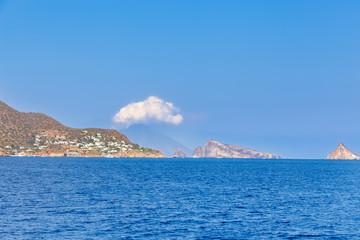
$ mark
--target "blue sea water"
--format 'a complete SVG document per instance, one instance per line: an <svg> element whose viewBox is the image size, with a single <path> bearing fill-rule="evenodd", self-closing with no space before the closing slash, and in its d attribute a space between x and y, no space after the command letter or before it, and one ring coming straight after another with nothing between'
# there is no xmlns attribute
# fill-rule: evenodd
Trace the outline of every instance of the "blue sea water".
<svg viewBox="0 0 360 240"><path fill-rule="evenodd" d="M0 239L7 239L360 239L360 161L300 160L170 159L116 159L94 158L8 158L2 157L0 163Z"/></svg>

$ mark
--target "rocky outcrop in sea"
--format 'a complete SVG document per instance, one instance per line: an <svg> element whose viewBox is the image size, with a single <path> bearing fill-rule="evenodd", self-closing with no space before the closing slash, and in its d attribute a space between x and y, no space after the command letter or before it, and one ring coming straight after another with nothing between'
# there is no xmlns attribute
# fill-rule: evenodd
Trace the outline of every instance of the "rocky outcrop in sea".
<svg viewBox="0 0 360 240"><path fill-rule="evenodd" d="M196 148L193 152L192 157L197 158L242 158L265 159L279 159L280 157L274 154L270 153L265 153L253 150L238 146L227 144L223 144L219 142L212 140L208 140L204 146L200 146Z"/></svg>
<svg viewBox="0 0 360 240"><path fill-rule="evenodd" d="M349 149L344 146L342 142L340 142L337 148L333 151L327 156L327 159L333 159L350 160L360 160L360 156L357 155L349 150Z"/></svg>
<svg viewBox="0 0 360 240"><path fill-rule="evenodd" d="M182 149L178 149L175 153L174 151L173 157L176 158L186 158L186 154Z"/></svg>

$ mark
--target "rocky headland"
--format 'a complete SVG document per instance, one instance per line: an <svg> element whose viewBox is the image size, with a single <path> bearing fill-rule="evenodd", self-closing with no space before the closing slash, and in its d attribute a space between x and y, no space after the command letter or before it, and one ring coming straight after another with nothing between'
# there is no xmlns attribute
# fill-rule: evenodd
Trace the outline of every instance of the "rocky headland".
<svg viewBox="0 0 360 240"><path fill-rule="evenodd" d="M192 157L197 158L240 158L263 159L279 159L280 157L275 155L271 153L265 153L245 148L228 144L223 144L219 142L211 140L208 140L204 146L200 146L195 149L192 154Z"/></svg>
<svg viewBox="0 0 360 240"><path fill-rule="evenodd" d="M360 156L357 155L349 150L349 149L344 146L342 142L340 142L337 148L333 151L327 156L327 159L333 159L350 160L360 160Z"/></svg>
<svg viewBox="0 0 360 240"><path fill-rule="evenodd" d="M20 112L12 108L0 101L0 156L52 156L105 157L165 157L160 151L147 148L142 148L137 144L132 143L124 134L112 129L107 129L93 128L81 129L66 127L54 119L42 113L28 113Z"/></svg>

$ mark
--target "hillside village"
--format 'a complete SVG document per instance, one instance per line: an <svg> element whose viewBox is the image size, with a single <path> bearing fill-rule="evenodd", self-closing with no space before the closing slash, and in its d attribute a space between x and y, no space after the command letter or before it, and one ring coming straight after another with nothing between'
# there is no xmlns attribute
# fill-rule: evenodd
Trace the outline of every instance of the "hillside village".
<svg viewBox="0 0 360 240"><path fill-rule="evenodd" d="M26 113L20 112L0 101L0 156L72 156L95 157L165 157L160 151L147 148L142 148L137 144L132 143L125 135L113 129L90 128L82 129L67 127L54 119L42 113Z"/></svg>
<svg viewBox="0 0 360 240"><path fill-rule="evenodd" d="M70 140L64 135L56 135L48 133L39 134L35 135L35 139L31 146L22 146L6 145L2 151L13 156L22 156L43 155L40 153L45 153L49 155L57 155L72 156L95 155L106 156L110 157L115 156L127 156L129 152L133 152L135 151L147 153L156 153L157 151L151 149L138 147L140 146L136 144L127 143L124 141L107 141L100 132L93 135L84 130L82 133L83 137L76 140Z"/></svg>

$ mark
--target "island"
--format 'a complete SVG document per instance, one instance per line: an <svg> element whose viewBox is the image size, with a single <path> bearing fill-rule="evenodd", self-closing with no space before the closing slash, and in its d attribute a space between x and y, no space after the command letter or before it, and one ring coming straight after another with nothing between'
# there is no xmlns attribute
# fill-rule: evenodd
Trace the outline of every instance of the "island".
<svg viewBox="0 0 360 240"><path fill-rule="evenodd" d="M63 156L86 157L133 157L156 158L161 158L165 157L160 151L141 147L137 144L133 143L123 134L113 129L90 128L82 129L67 127L54 119L42 113L26 113L17 111L6 104L0 101L0 156Z"/></svg>
<svg viewBox="0 0 360 240"><path fill-rule="evenodd" d="M178 150L174 152L173 157L176 158L186 158L186 154L182 149L178 149Z"/></svg>
<svg viewBox="0 0 360 240"><path fill-rule="evenodd" d="M280 157L274 154L270 153L265 153L253 150L238 146L228 144L224 144L213 140L208 140L204 146L200 146L195 149L192 154L192 157L197 158L239 158L263 159L279 159Z"/></svg>
<svg viewBox="0 0 360 240"><path fill-rule="evenodd" d="M348 160L360 160L360 156L359 156L352 152L347 148L346 148L342 142L340 142L337 148L333 151L327 156L327 159L331 159Z"/></svg>

